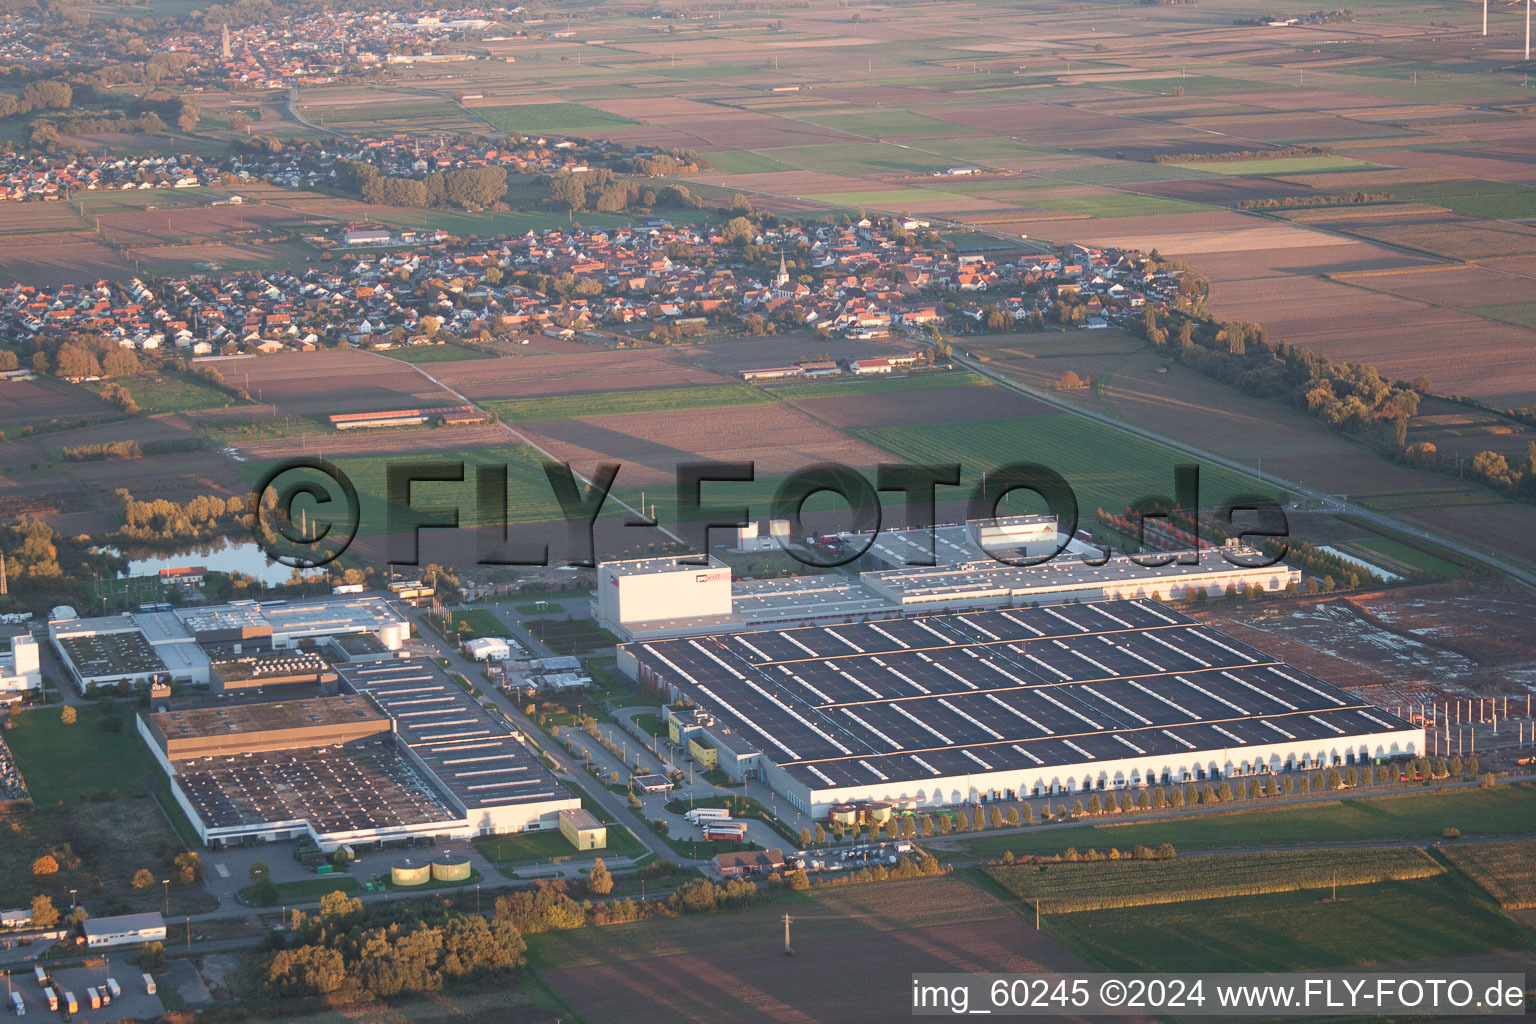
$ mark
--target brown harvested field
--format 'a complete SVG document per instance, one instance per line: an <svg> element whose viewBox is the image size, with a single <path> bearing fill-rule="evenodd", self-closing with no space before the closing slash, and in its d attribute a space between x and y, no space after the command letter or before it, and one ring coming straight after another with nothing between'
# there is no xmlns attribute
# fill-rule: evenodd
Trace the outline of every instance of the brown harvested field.
<svg viewBox="0 0 1536 1024"><path fill-rule="evenodd" d="M1250 319L1264 325L1271 339L1320 351L1335 359L1374 365L1392 379L1411 380L1424 375L1438 392L1473 395L1505 407L1524 407L1536 399L1536 360L1530 359L1531 332L1451 309L1368 290L1372 277L1360 283L1294 276L1234 264L1227 267L1229 275L1248 270L1255 275L1245 279L1228 278L1213 281L1208 308L1219 317Z"/></svg>
<svg viewBox="0 0 1536 1024"><path fill-rule="evenodd" d="M8 274L19 282L48 287L71 283L82 284L102 279L125 279L133 276L133 268L109 246L94 236L56 233L30 236L19 235L5 237L6 254L0 257L0 263Z"/></svg>
<svg viewBox="0 0 1536 1024"><path fill-rule="evenodd" d="M959 386L881 395L877 394L805 399L795 399L793 387L778 390L780 396L797 408L840 429L856 429L1002 419L1053 412L1050 407L997 386Z"/></svg>
<svg viewBox="0 0 1536 1024"><path fill-rule="evenodd" d="M702 918L676 919L604 928L575 940L569 932L532 937L531 955L540 968L540 977L586 1021L701 1022L829 1024L868 1021L883 1024L910 1014L909 977L916 972L1030 972L1084 970L1083 962L1002 902L984 894L973 896L966 882L943 878L841 887L817 892L790 907L794 956L783 955L781 907L771 906Z"/></svg>
<svg viewBox="0 0 1536 1024"><path fill-rule="evenodd" d="M891 461L890 455L820 422L795 409L781 405L757 405L700 411L685 415L674 412L632 414L553 422L532 422L518 427L534 442L586 474L596 461L617 459L625 464L624 479L630 486L675 480L676 465L703 459L753 461L759 478L781 475L813 463L832 461L858 467Z"/></svg>
<svg viewBox="0 0 1536 1024"><path fill-rule="evenodd" d="M216 369L228 383L245 387L254 399L273 405L278 415L318 415L437 405L460 404L452 394L434 384L408 363L348 348L245 358L213 359L199 363Z"/></svg>
<svg viewBox="0 0 1536 1024"><path fill-rule="evenodd" d="M1436 305L1462 308L1536 301L1536 278L1504 272L1505 264L1499 263L1497 269L1474 265L1450 264L1432 268L1415 268L1397 273L1332 274L1333 279L1361 288Z"/></svg>
<svg viewBox="0 0 1536 1024"><path fill-rule="evenodd" d="M70 475L82 485L94 491L98 502L109 507L114 503L114 491L123 487L139 499L165 498L176 501L185 501L198 496L216 494L225 497L248 493L249 487L236 471L232 462L211 450L127 459L111 459L70 465Z"/></svg>
<svg viewBox="0 0 1536 1024"><path fill-rule="evenodd" d="M677 350L684 365L737 380L739 371L752 368L788 365L823 353L833 360L862 359L906 353L914 349L910 342L897 339L847 339L837 336L822 340L809 331L802 330L761 338L723 339L709 344Z"/></svg>
<svg viewBox="0 0 1536 1024"><path fill-rule="evenodd" d="M1466 217L1432 205L1406 209L1400 215L1392 217L1370 215L1381 211L1364 211L1356 220L1341 216L1327 219L1327 228L1391 245L1429 252L1452 259L1466 260L1496 257L1536 255L1536 229L1519 224Z"/></svg>
<svg viewBox="0 0 1536 1024"><path fill-rule="evenodd" d="M119 409L84 389L47 376L32 379L0 382L0 430L11 432L27 425L39 426L55 419L74 421L81 418L102 419L120 416Z"/></svg>
<svg viewBox="0 0 1536 1024"><path fill-rule="evenodd" d="M1536 565L1536 507L1512 502L1468 507L1440 506L1431 503L1398 513L1404 520L1444 536L1466 537L1471 545L1530 566Z"/></svg>
<svg viewBox="0 0 1536 1024"><path fill-rule="evenodd" d="M653 348L610 350L581 346L577 353L440 363L430 367L433 376L472 399L513 398L722 383L721 375L688 365L680 350Z"/></svg>

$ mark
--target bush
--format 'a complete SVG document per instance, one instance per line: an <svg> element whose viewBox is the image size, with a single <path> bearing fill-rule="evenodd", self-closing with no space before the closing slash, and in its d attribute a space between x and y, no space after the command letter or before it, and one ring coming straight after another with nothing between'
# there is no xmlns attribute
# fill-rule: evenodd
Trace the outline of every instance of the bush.
<svg viewBox="0 0 1536 1024"><path fill-rule="evenodd" d="M1451 839L1459 838L1461 834L1458 828L1452 827L1447 827L1442 832L1442 838Z"/></svg>

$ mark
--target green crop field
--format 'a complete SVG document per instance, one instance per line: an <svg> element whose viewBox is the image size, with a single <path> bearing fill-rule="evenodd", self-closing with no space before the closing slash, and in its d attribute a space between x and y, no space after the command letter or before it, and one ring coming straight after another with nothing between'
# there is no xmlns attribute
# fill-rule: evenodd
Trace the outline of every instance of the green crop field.
<svg viewBox="0 0 1536 1024"><path fill-rule="evenodd" d="M1478 884L1506 909L1536 908L1536 841L1527 840L1519 842L1478 844L1463 846L1449 844L1443 848L1442 855L1454 866Z"/></svg>
<svg viewBox="0 0 1536 1024"><path fill-rule="evenodd" d="M787 400L813 399L876 394L891 394L954 387L978 386L995 387L986 379L970 373L941 373L936 372L901 376L889 376L873 377L866 380L846 380L794 382L771 386L769 393Z"/></svg>
<svg viewBox="0 0 1536 1024"><path fill-rule="evenodd" d="M773 148L763 152L772 158L798 168L837 174L873 176L942 170L954 164L952 160L885 143L868 143L848 145L816 145Z"/></svg>
<svg viewBox="0 0 1536 1024"><path fill-rule="evenodd" d="M1062 195L1055 196L1032 194L1019 202L1023 205L1090 215L1097 218L1108 218L1150 216L1203 212L1215 208L1208 205L1128 192L1096 193L1078 196Z"/></svg>
<svg viewBox="0 0 1536 1024"><path fill-rule="evenodd" d="M329 105L312 103L301 105L301 111L307 119L324 125L345 124L356 125L464 117L464 111L457 104L446 101L422 100L404 100L399 102L350 105Z"/></svg>
<svg viewBox="0 0 1536 1024"><path fill-rule="evenodd" d="M594 130L630 126L639 123L628 118L608 113L583 104L558 102L485 107L474 108L473 112L500 130L525 134L545 134L568 135L588 133Z"/></svg>
<svg viewBox="0 0 1536 1024"><path fill-rule="evenodd" d="M902 188L886 190L871 190L815 194L805 197L819 202L852 207L869 207L888 210L900 209L904 204L919 202L947 202L959 205L965 201L962 196L937 190L917 188Z"/></svg>
<svg viewBox="0 0 1536 1024"><path fill-rule="evenodd" d="M1385 169L1385 165L1374 164L1348 157L1333 155L1265 158L1245 160L1177 163L1173 165L1190 169L1203 170L1226 176L1293 174L1328 171L1351 170L1359 171Z"/></svg>
<svg viewBox="0 0 1536 1024"><path fill-rule="evenodd" d="M758 153L748 150L737 150L706 153L711 169L729 175L767 173L794 170L790 166Z"/></svg>
<svg viewBox="0 0 1536 1024"><path fill-rule="evenodd" d="M512 635L506 625L490 611L482 608L450 613L452 623L455 629L462 624L468 625L473 636L491 636L506 637Z"/></svg>
<svg viewBox="0 0 1536 1024"><path fill-rule="evenodd" d="M546 421L608 415L666 412L763 404L772 400L760 391L744 384L727 384L601 392L507 400L493 400L482 403L506 421Z"/></svg>
<svg viewBox="0 0 1536 1024"><path fill-rule="evenodd" d="M858 113L813 115L804 119L823 126L862 136L919 136L967 133L976 134L976 130L967 126L917 113L892 110Z"/></svg>
<svg viewBox="0 0 1536 1024"><path fill-rule="evenodd" d="M1143 823L1090 825L982 837L957 844L967 855L988 856L1011 850L1016 853L1058 853L1070 847L1080 850L1170 843L1180 850L1280 846L1324 842L1386 842L1437 839L1447 827L1456 827L1465 835L1506 835L1536 832L1536 786L1524 783L1485 790L1468 788L1424 793L1412 792L1357 799L1184 817Z"/></svg>
<svg viewBox="0 0 1536 1024"><path fill-rule="evenodd" d="M132 710L103 705L79 707L75 724L63 724L59 707L43 707L13 716L14 726L4 735L36 805L49 805L90 796L100 792L140 792L145 782L151 782L162 773L135 727Z"/></svg>
<svg viewBox="0 0 1536 1024"><path fill-rule="evenodd" d="M1464 311L1486 318L1530 329L1536 330L1536 302L1517 302L1511 303L1466 307Z"/></svg>
<svg viewBox="0 0 1536 1024"><path fill-rule="evenodd" d="M242 404L239 400L192 376L178 373L161 373L90 382L84 386L99 395L114 384L124 387L145 415L227 407Z"/></svg>
<svg viewBox="0 0 1536 1024"><path fill-rule="evenodd" d="M1040 901L1052 914L1069 913L1322 888L1337 880L1338 884L1349 885L1430 877L1447 869L1422 850L1411 846L1365 850L1289 851L1210 855L1160 860L1114 860L1043 863L984 867L980 870L1012 896L1030 904Z"/></svg>
<svg viewBox="0 0 1536 1024"><path fill-rule="evenodd" d="M1069 914L1046 918L1046 929L1098 969L1141 971L1289 971L1527 948L1533 945L1533 936L1503 914L1480 890L1458 874L1448 872L1433 877L1339 888L1340 903L1323 902L1329 891L1322 889Z"/></svg>
<svg viewBox="0 0 1536 1024"><path fill-rule="evenodd" d="M1017 462L1039 463L1062 475L1075 491L1080 517L1091 517L1096 508L1119 511L1138 498L1151 495L1172 496L1174 464L1190 461L1164 447L1067 413L1058 413L1004 420L856 430L857 436L910 462L960 462L969 480L976 480L981 472ZM1202 504L1220 503L1238 494L1268 493L1272 489L1250 478L1214 467L1202 466L1200 483Z"/></svg>

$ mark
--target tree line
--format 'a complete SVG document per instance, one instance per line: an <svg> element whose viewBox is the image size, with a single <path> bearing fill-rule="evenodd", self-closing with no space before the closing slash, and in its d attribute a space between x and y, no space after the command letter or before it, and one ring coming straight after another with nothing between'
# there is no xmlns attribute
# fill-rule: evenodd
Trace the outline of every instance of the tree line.
<svg viewBox="0 0 1536 1024"><path fill-rule="evenodd" d="M1204 163L1333 155L1334 149L1330 146L1289 146L1266 149L1207 152L1194 152L1170 154L1164 153L1153 155L1152 162L1162 164Z"/></svg>

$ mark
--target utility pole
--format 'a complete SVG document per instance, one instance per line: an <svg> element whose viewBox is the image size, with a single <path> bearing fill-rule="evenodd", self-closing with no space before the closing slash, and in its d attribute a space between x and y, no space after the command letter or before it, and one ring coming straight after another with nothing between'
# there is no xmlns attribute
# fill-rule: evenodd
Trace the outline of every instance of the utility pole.
<svg viewBox="0 0 1536 1024"><path fill-rule="evenodd" d="M792 955L793 952L790 937L790 925L793 919L787 912L783 915L784 929L784 951L786 955Z"/></svg>

